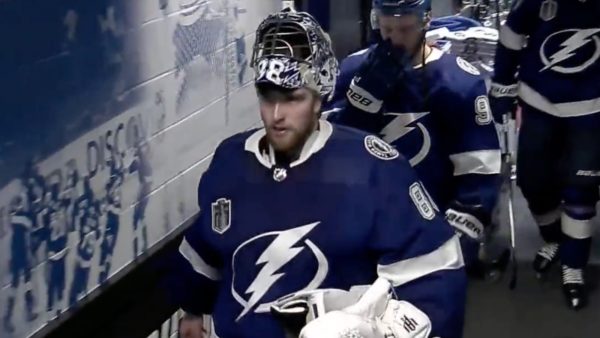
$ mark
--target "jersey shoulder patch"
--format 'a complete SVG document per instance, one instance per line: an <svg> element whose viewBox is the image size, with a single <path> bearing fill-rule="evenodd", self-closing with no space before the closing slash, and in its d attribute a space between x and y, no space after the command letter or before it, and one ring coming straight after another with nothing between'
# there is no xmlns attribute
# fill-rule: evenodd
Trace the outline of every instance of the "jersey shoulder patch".
<svg viewBox="0 0 600 338"><path fill-rule="evenodd" d="M374 156L382 160L391 160L396 158L399 156L399 152L392 146L386 142L376 136L372 135L369 135L364 138L364 144L367 151Z"/></svg>
<svg viewBox="0 0 600 338"><path fill-rule="evenodd" d="M413 202L417 208L422 217L428 220L432 220L435 216L435 209L433 204L430 200L428 195L425 190L419 182L415 182L409 186L409 194Z"/></svg>
<svg viewBox="0 0 600 338"><path fill-rule="evenodd" d="M471 63L460 57L456 57L456 62L459 67L466 72L473 75L477 76L481 75L481 72L473 65Z"/></svg>

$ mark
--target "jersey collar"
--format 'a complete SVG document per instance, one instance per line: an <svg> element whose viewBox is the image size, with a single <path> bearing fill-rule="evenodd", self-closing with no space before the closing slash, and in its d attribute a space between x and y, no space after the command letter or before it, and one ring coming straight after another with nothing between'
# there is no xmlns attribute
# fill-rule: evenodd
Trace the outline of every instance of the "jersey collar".
<svg viewBox="0 0 600 338"><path fill-rule="evenodd" d="M321 150L331 136L333 131L332 125L328 122L324 120L319 120L319 130L316 130L309 138L306 142L302 150L298 159L290 164L290 168L301 164L305 162L314 154ZM273 148L270 145L268 151L261 151L259 145L266 133L265 129L263 128L250 135L245 143L245 150L253 153L261 164L267 168L272 168L275 164Z"/></svg>
<svg viewBox="0 0 600 338"><path fill-rule="evenodd" d="M427 64L431 62L439 60L443 55L444 53L443 51L437 48L433 47L431 47L432 49L431 53L429 54L425 60L425 64ZM416 65L412 68L416 69L419 69L423 67L423 63Z"/></svg>

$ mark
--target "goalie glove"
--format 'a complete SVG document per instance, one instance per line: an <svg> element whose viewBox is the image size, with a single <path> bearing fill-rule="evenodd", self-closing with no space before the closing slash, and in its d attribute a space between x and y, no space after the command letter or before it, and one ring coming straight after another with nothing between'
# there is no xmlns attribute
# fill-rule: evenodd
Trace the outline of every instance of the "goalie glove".
<svg viewBox="0 0 600 338"><path fill-rule="evenodd" d="M408 55L403 49L393 46L390 40L386 40L377 44L375 48L370 51L366 61L352 81L346 95L350 103L355 107L363 111L371 113L376 113L380 111L383 104L383 100L391 91L403 78L411 63Z"/></svg>
<svg viewBox="0 0 600 338"><path fill-rule="evenodd" d="M431 331L431 323L428 316L420 310L408 302L391 299L391 284L383 278L379 278L356 303L342 310L330 312L308 323L301 331L300 338L349 338L353 337L374 338L428 338Z"/></svg>
<svg viewBox="0 0 600 338"><path fill-rule="evenodd" d="M270 310L272 315L281 323L286 333L287 337L297 338L302 328L308 323L328 312L345 308L355 303L365 290L357 287L348 291L337 289L320 289L308 291L300 291L280 298L272 305Z"/></svg>

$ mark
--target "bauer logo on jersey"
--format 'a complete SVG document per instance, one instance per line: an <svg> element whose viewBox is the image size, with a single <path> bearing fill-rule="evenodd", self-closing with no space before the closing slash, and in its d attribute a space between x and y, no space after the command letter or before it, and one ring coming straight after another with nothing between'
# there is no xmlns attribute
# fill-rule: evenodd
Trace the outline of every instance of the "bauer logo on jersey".
<svg viewBox="0 0 600 338"><path fill-rule="evenodd" d="M432 203L429 198L421 184L415 181L409 188L409 194L412 200L422 216L424 218L428 220L432 220L435 216L435 210Z"/></svg>
<svg viewBox="0 0 600 338"><path fill-rule="evenodd" d="M376 157L383 160L391 160L396 158L399 156L399 152L392 146L381 139L373 135L369 135L365 137L364 142L367 151Z"/></svg>
<svg viewBox="0 0 600 338"><path fill-rule="evenodd" d="M591 29L567 29L556 32L548 36L542 44L540 48L540 56L541 60L545 66L539 71L542 72L549 69L556 72L564 74L572 74L581 72L595 64L600 56L600 39L599 35L600 29L595 28Z"/></svg>
<svg viewBox="0 0 600 338"><path fill-rule="evenodd" d="M232 269L233 273L231 289L232 295L241 306L236 321L241 321L249 312L262 313L269 313L271 306L280 298L288 294L303 291L318 289L327 276L329 270L329 266L326 256L308 236L321 222L314 222L293 228L288 228L282 225L285 230L264 233L251 238L243 243L234 251L232 259ZM250 272L243 274L237 273L240 271ZM254 271L249 269L248 267L255 267Z"/></svg>
<svg viewBox="0 0 600 338"><path fill-rule="evenodd" d="M477 76L481 74L479 70L474 66L470 63L464 59L460 57L457 57L456 60L458 66L466 72Z"/></svg>
<svg viewBox="0 0 600 338"><path fill-rule="evenodd" d="M212 228L216 233L222 234L230 228L231 224L231 200L223 198L221 198L212 203Z"/></svg>

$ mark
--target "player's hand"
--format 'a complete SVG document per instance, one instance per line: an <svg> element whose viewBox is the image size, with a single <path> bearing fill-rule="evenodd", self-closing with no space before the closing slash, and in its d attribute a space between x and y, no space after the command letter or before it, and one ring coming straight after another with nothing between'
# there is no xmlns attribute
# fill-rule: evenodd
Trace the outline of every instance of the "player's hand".
<svg viewBox="0 0 600 338"><path fill-rule="evenodd" d="M479 258L479 253L480 243L483 242L485 235L485 225L489 224L490 217L483 211L481 207L466 205L454 201L446 211L446 219L451 226L455 229L455 231L460 238L461 249L466 267L468 267L475 263Z"/></svg>
<svg viewBox="0 0 600 338"><path fill-rule="evenodd" d="M187 314L179 321L179 338L206 338L206 332L203 325L203 318L200 316L196 316Z"/></svg>
<svg viewBox="0 0 600 338"><path fill-rule="evenodd" d="M384 99L391 91L404 77L407 70L411 65L409 56L405 50L393 46L390 40L386 40L381 42L370 52L366 61L354 78L347 93L347 97L352 105L364 111L372 113L376 113L381 109Z"/></svg>
<svg viewBox="0 0 600 338"><path fill-rule="evenodd" d="M489 94L489 100L493 116L496 123L503 124L503 126L508 119L513 119L517 108L517 84L504 85L496 82L492 82Z"/></svg>
<svg viewBox="0 0 600 338"><path fill-rule="evenodd" d="M478 242L482 241L484 237L484 232L485 228L484 224L488 224L487 218L484 211L480 207L465 205L454 201L446 211L446 219L450 225L463 235L465 235L471 239Z"/></svg>

